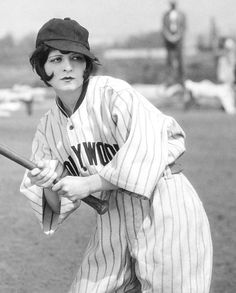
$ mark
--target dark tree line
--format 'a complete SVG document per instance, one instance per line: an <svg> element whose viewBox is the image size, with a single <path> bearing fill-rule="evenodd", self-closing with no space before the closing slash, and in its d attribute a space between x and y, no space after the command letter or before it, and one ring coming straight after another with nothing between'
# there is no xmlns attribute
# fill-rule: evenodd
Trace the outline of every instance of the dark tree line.
<svg viewBox="0 0 236 293"><path fill-rule="evenodd" d="M0 39L0 62L4 65L9 64L16 65L20 65L27 61L30 54L34 48L35 36L30 34L26 36L19 40L15 40L12 35L8 34L1 38ZM118 48L157 48L162 46L162 40L160 32L152 32L150 33L144 34L137 36L132 36L128 38L122 42L116 43L109 45L109 48L113 47ZM102 52L100 51L107 49L107 45L102 45L102 44L92 49L96 51Z"/></svg>
<svg viewBox="0 0 236 293"><path fill-rule="evenodd" d="M23 65L27 60L34 47L34 36L30 35L28 35L23 38L19 40L15 40L12 36L12 35L8 34L0 39L0 64L5 65Z"/></svg>

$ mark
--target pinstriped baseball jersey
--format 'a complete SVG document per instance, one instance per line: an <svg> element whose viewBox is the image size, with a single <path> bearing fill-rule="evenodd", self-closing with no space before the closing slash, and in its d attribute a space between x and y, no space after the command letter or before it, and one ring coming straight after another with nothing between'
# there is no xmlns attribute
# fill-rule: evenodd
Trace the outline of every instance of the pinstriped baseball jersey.
<svg viewBox="0 0 236 293"><path fill-rule="evenodd" d="M185 150L184 142L185 134L176 121L158 110L126 82L106 76L90 77L86 93L80 100L73 114L68 117L59 99L52 109L42 117L34 138L32 148L32 160L50 159L53 167L59 175L67 173L78 176L87 176L97 173L118 187L118 191L106 191L96 195L109 201L109 210L105 215L97 216L97 227L90 241L81 266L69 292L205 292L209 292L212 261L212 250L209 224L201 202L192 186L182 173L172 175L170 167ZM28 198L46 234L51 234L81 203L71 203L68 199L62 198L60 215L55 215L45 201L42 188L31 185L26 172L20 189Z"/></svg>

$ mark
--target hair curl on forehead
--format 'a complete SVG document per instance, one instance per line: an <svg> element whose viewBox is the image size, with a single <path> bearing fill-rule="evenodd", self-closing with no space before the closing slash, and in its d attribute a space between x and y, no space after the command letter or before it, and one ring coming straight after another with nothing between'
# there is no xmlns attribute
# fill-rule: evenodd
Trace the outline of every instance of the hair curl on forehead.
<svg viewBox="0 0 236 293"><path fill-rule="evenodd" d="M46 74L44 67L45 64L48 58L49 53L54 50L56 48L52 48L44 44L41 44L40 46L36 48L34 52L31 55L29 59L30 63L32 67L40 77L43 82L49 87L51 87L52 86L48 83L53 77L53 72L50 76ZM86 68L84 72L84 82L88 79L92 72L94 68L94 61L88 57L84 55L86 62ZM59 51L64 54L70 53L69 51Z"/></svg>

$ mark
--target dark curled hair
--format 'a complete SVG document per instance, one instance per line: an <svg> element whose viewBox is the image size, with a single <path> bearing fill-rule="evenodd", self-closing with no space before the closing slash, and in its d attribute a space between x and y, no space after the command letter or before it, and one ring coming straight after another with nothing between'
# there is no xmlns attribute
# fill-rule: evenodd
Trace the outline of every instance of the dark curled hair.
<svg viewBox="0 0 236 293"><path fill-rule="evenodd" d="M49 76L47 75L45 71L44 66L47 60L48 56L51 51L55 49L48 46L44 44L43 44L36 48L35 50L30 57L29 61L32 67L40 77L43 82L49 87L51 87L52 86L48 83L53 77L53 73ZM89 77L94 69L94 61L88 57L84 55L86 62L86 68L84 72L84 81L86 81ZM68 51L59 51L63 54L66 54L70 52ZM96 60L95 59L96 64L100 64L96 62Z"/></svg>

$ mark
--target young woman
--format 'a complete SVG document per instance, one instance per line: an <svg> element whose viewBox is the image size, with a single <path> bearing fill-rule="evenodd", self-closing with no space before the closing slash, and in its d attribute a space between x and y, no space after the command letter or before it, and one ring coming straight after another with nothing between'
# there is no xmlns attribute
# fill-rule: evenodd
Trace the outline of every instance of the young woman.
<svg viewBox="0 0 236 293"><path fill-rule="evenodd" d="M201 202L193 187L183 174L174 168L176 160L185 152L184 140L185 135L178 123L171 117L165 115L150 103L125 81L107 76L90 76L93 65L98 60L90 51L88 40L88 31L72 19L50 19L39 31L36 42L36 48L30 59L31 64L43 81L55 90L55 106L43 116L36 131L32 146L32 160L37 164L37 168L25 174L20 190L28 197L45 233L52 234L58 227L80 204L80 200L95 192L97 197L108 200L109 204L108 212L103 215L97 215L97 225L89 243L80 267L70 290L74 293L111 292L179 292L186 293L193 292L204 293L209 292L212 266L212 245L208 220ZM55 178L60 180L53 186Z"/></svg>

